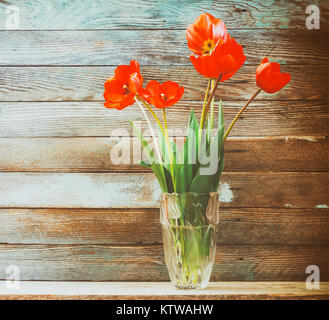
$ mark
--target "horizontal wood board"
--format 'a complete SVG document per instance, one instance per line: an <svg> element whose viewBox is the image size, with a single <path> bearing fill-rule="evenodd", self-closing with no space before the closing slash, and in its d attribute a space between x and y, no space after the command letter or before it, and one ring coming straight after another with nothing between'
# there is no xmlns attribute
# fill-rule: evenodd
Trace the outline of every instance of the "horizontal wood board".
<svg viewBox="0 0 329 320"><path fill-rule="evenodd" d="M131 300L202 300L249 299L247 300L262 299L266 300L275 299L289 299L293 300L306 299L317 299L328 300L328 294L329 286L328 282L320 282L320 288L314 290L306 288L304 281L298 282L212 282L203 290L175 290L169 282L77 282L25 281L20 283L19 289L14 290L6 288L6 281L0 281L0 299L35 300L64 300L68 299L91 300L122 300L126 299Z"/></svg>
<svg viewBox="0 0 329 320"><path fill-rule="evenodd" d="M63 173L37 173L3 172L0 176L0 207L43 207L110 208L151 208L158 207L158 201L161 191L155 177L150 173ZM259 172L255 173L249 172L227 172L222 175L219 191L222 206L229 207L280 207L315 208L319 206L328 206L328 173L306 172Z"/></svg>
<svg viewBox="0 0 329 320"><path fill-rule="evenodd" d="M140 166L138 161L134 158L133 154L138 147L138 140L132 138L130 139L113 137L109 138L80 138L0 138L0 171L55 172L140 172L148 170ZM304 137L298 136L290 137L243 137L229 138L225 145L225 171L327 171L329 147L327 137ZM119 153L120 148L129 150L129 155L125 159L126 163L118 163L115 156Z"/></svg>
<svg viewBox="0 0 329 320"><path fill-rule="evenodd" d="M129 245L162 244L161 227L159 220L159 209L63 209L59 208L41 209L9 209L1 208L0 213L0 243L21 244L96 244ZM304 209L288 208L227 208L220 207L219 211L220 217L220 223L218 229L219 234L217 244L226 245L230 244L243 245L273 244L324 245L328 244L329 208Z"/></svg>
<svg viewBox="0 0 329 320"><path fill-rule="evenodd" d="M0 245L0 279L6 279L5 266L15 264L20 268L20 279L25 280L88 281L168 281L168 273L164 261L162 246L140 246L136 247L124 246L92 245ZM317 265L322 270L321 281L328 281L328 246L260 245L245 245L241 246L225 245L217 248L217 253L211 280L216 281L279 281L301 281L305 280L305 270L308 265Z"/></svg>
<svg viewBox="0 0 329 320"><path fill-rule="evenodd" d="M103 101L104 81L112 76L116 67L100 66L88 66L80 67L63 66L65 67L52 66L34 67L36 66L18 67L0 67L0 101L76 101ZM327 65L289 65L282 66L282 71L291 73L291 81L283 90L273 94L262 93L255 100L328 100L328 72L323 71L329 69ZM169 80L177 82L185 88L183 99L188 101L203 100L208 80L200 76L191 64L184 66L156 66L141 65L141 72L144 78L144 83L154 80L161 82ZM256 90L255 75L256 65L244 65L232 78L220 84L215 96L217 100L222 99L225 105L225 101L246 101Z"/></svg>
<svg viewBox="0 0 329 320"><path fill-rule="evenodd" d="M120 111L105 109L102 102L6 102L0 104L0 137L94 137L99 136L103 137L129 135L133 134L130 124L129 119L141 125L144 134L150 137L151 133L138 106L132 106ZM256 101L249 106L232 131L231 136L328 136L328 101ZM201 101L180 101L176 106L167 112L169 127L175 135L184 135L187 127L189 114L193 108L200 119L202 105ZM244 103L236 101L224 101L224 115L226 129ZM217 119L218 107L215 107L215 120ZM161 116L159 110L155 111Z"/></svg>
<svg viewBox="0 0 329 320"><path fill-rule="evenodd" d="M321 13L321 26L326 27L328 14L328 2L320 0L288 1L281 0L277 1L262 0L242 1L236 0L230 1L200 0L196 1L182 0L178 1L172 0L161 2L154 0L130 0L129 4L118 0L104 0L92 1L84 0L79 2L62 0L54 2L50 0L32 1L7 0L0 2L0 17L5 19L7 6L16 6L20 9L21 19L20 28L27 30L51 30L90 29L149 29L184 29L202 12L209 12L222 18L230 29L247 29L251 28L268 29L305 29L306 8L309 4L318 5ZM0 29L5 30L5 26L0 24Z"/></svg>
<svg viewBox="0 0 329 320"><path fill-rule="evenodd" d="M132 59L137 59L143 65L190 65L189 57L190 53L187 46L184 30L155 30L148 32L141 30L124 30L120 31L114 30L56 31L18 31L0 31L0 42L2 46L0 53L0 66L52 65L57 66L67 65L71 66L88 65L110 65L127 64ZM308 32L304 30L276 30L271 31L256 29L251 32L250 30L231 30L230 35L243 45L246 58L246 65L258 65L262 58L270 54L271 58L283 64L294 65L301 65L308 64L315 65L324 64L328 65L329 60L328 53L328 33L323 30L319 30Z"/></svg>

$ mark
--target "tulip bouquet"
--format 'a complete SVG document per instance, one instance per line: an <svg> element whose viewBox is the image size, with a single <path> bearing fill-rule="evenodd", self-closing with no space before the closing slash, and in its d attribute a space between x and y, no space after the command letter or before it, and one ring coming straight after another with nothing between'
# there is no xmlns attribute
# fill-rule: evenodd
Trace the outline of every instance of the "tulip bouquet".
<svg viewBox="0 0 329 320"><path fill-rule="evenodd" d="M192 53L190 60L197 71L208 80L199 122L193 109L190 114L184 145L181 149L169 135L166 113L166 109L171 107L181 99L185 89L176 82L168 81L161 84L153 79L143 88L143 79L138 62L134 60L128 65L121 65L116 68L114 76L105 82L105 107L121 110L133 104L137 103L150 128L153 138L153 148L140 131L131 121L134 131L140 140L148 160L140 164L153 170L163 194L160 204L166 262L171 279L177 288L203 288L209 280L214 259L218 219L218 201L217 192L221 175L224 165L224 142L241 114L258 94L263 90L267 93L275 93L284 87L290 80L290 74L280 72L280 65L264 58L256 70L256 80L257 90L245 104L225 131L224 126L222 100L219 104L218 128L214 128L215 93L219 84L231 78L240 68L246 59L241 45L229 34L223 21L207 13L203 13L186 29L187 44ZM157 124L157 133L152 127L148 113L154 118ZM156 113L154 108L162 110L162 122Z"/></svg>

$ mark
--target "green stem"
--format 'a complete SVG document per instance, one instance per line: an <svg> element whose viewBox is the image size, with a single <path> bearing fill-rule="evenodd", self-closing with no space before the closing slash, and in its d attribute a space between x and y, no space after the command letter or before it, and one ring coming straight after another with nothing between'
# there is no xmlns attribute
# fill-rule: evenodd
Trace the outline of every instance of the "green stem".
<svg viewBox="0 0 329 320"><path fill-rule="evenodd" d="M173 186L174 191L176 192L176 189L175 180L173 167L172 152L169 139L168 130L165 112L165 109L163 109L163 110L165 129L164 128L159 119L150 106L142 97L138 96L138 98L149 111L152 115L153 116L162 132L162 133L165 138L168 149L171 173Z"/></svg>
<svg viewBox="0 0 329 320"><path fill-rule="evenodd" d="M261 89L258 89L245 104L240 110L231 123L224 136L223 142L224 141L225 141L227 137L232 129L234 125L240 116L244 111L247 107L253 100L261 91Z"/></svg>
<svg viewBox="0 0 329 320"><path fill-rule="evenodd" d="M155 148L159 163L162 163L162 160L160 151L156 138L153 128L145 111L140 103L140 100L135 97L135 101L136 101L143 114L148 125L151 131L151 135L152 133Z"/></svg>
<svg viewBox="0 0 329 320"><path fill-rule="evenodd" d="M157 116L149 105L144 99L139 96L137 96L138 98L149 111L152 115L156 121L164 136L165 136L165 132L162 124L161 123L161 122Z"/></svg>
<svg viewBox="0 0 329 320"><path fill-rule="evenodd" d="M203 111L203 116L201 120L200 127L200 131L203 128L206 117L207 114L212 100L214 96L216 90L219 84L220 80L222 76L222 74L220 74L218 78L217 78L213 89L212 90L206 105Z"/></svg>
<svg viewBox="0 0 329 320"><path fill-rule="evenodd" d="M200 124L200 130L201 132L204 121L205 113L205 109L207 101L210 88L212 79L209 79L205 95L203 106L201 117Z"/></svg>
<svg viewBox="0 0 329 320"><path fill-rule="evenodd" d="M165 129L165 135L164 135L167 145L169 155L169 159L170 163L171 173L173 185L174 190L176 193L176 187L174 174L173 165L173 154L172 149L170 145L170 141L169 138L167 122L166 117L165 108L162 109L163 113L163 117Z"/></svg>
<svg viewBox="0 0 329 320"><path fill-rule="evenodd" d="M214 113L214 97L211 102L211 106L210 121L210 129L214 128L213 127ZM211 85L212 89L213 90L215 83L213 78L211 81Z"/></svg>

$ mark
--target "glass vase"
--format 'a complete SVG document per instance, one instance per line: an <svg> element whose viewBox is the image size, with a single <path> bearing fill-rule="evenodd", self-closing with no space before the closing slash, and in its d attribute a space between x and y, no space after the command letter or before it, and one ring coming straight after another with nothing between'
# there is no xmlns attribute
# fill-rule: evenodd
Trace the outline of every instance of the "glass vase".
<svg viewBox="0 0 329 320"><path fill-rule="evenodd" d="M215 258L219 218L218 205L218 193L209 193L199 194L195 193L171 194L166 193L162 194L160 202L160 219L162 226L162 230L165 260L171 281L175 288L180 289L202 289L206 287L210 278Z"/></svg>

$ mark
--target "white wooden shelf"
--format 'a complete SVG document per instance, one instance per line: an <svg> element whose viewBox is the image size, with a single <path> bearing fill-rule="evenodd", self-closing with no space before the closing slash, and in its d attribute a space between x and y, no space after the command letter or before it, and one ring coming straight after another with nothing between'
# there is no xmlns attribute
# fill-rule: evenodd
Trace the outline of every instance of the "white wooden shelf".
<svg viewBox="0 0 329 320"><path fill-rule="evenodd" d="M322 282L319 289L307 289L304 282L220 282L210 283L206 289L202 290L179 290L173 289L170 283L166 282L60 282L38 281L21 281L18 288L8 288L6 281L0 281L0 299L107 299L111 300L130 299L138 300L159 299L163 300L170 299L217 299L215 300L227 299L329 299L329 282Z"/></svg>

